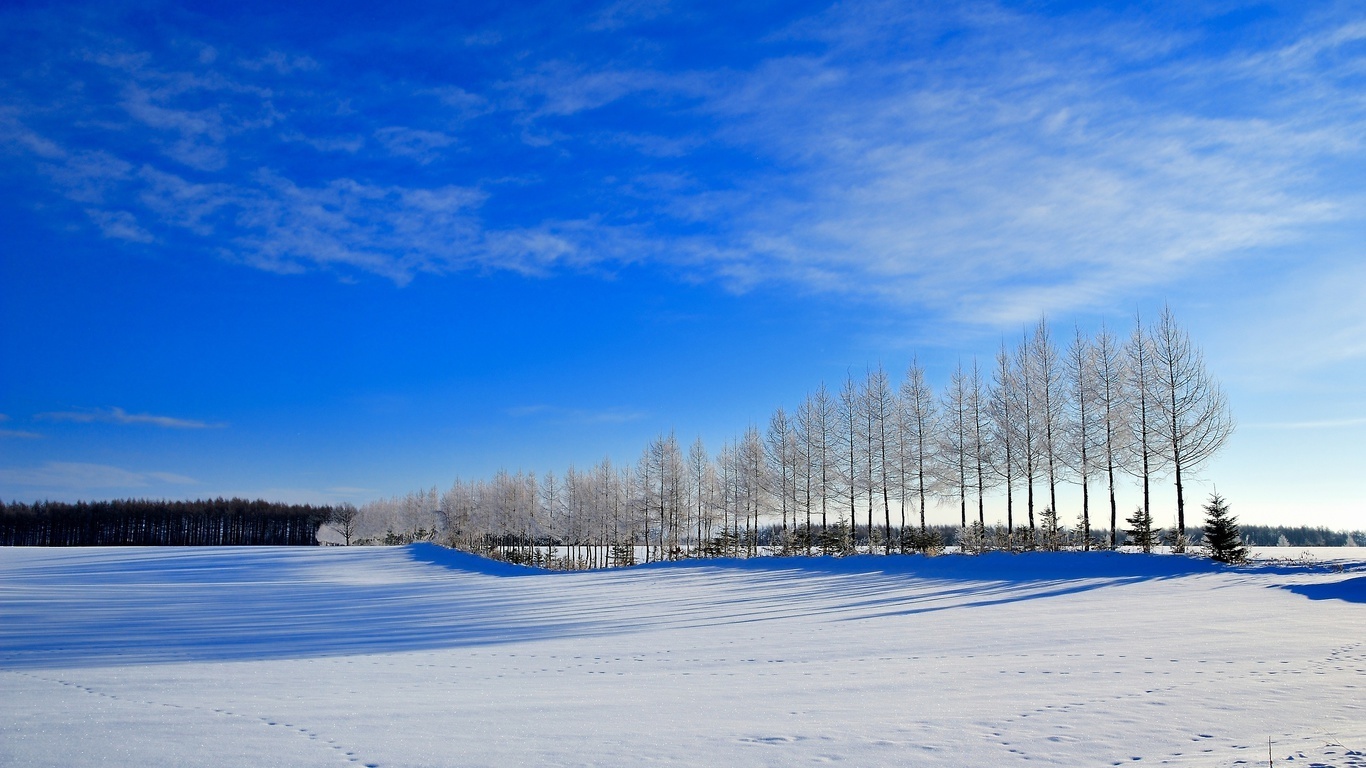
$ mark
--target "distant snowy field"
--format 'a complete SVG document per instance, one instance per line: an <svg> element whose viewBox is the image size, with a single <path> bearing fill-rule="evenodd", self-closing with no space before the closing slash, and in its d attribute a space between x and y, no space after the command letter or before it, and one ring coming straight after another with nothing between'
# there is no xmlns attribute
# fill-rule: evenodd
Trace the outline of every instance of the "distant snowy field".
<svg viewBox="0 0 1366 768"><path fill-rule="evenodd" d="M0 766L191 766L848 765L944 766L1267 765L1302 765L1366 767L1366 559L1359 549L1309 550L1321 563L1267 563L1231 570L1188 557L1102 553L685 562L603 572L541 574L420 545L396 548L0 549Z"/></svg>

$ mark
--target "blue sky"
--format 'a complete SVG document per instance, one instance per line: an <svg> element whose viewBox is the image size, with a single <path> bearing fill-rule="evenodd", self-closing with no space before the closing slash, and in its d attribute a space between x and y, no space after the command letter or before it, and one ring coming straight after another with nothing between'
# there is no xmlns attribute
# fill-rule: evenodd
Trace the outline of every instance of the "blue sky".
<svg viewBox="0 0 1366 768"><path fill-rule="evenodd" d="M542 470L635 458L647 439L670 428L717 446L814 387L880 362L897 373L918 353L935 383L1046 312L1061 328L1119 326L1168 302L1196 337L1230 395L1240 430L1205 475L1248 521L1365 527L1366 363L1366 14L1352 4L1311 4L853 3L693 4L652 2L360 5L308 4L8 3L0 18L0 498L247 495L311 501L360 500L510 468Z"/></svg>

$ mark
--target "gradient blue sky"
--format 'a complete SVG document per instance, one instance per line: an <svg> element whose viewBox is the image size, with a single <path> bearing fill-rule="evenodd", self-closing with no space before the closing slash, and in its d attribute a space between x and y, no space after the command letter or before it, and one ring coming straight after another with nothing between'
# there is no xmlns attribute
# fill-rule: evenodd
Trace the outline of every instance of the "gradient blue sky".
<svg viewBox="0 0 1366 768"><path fill-rule="evenodd" d="M649 437L671 428L716 447L816 386L880 361L898 375L916 353L939 385L957 360L988 356L1041 314L1088 331L1172 305L1227 388L1240 426L1228 449L1205 472L1245 521L1366 526L1366 44L1366 15L1356 3L1115 3L679 3L622 0L608 3L346 5L297 3L6 3L0 23L0 498L247 495L293 500L356 501L508 469L557 470L609 457L631 462Z"/></svg>

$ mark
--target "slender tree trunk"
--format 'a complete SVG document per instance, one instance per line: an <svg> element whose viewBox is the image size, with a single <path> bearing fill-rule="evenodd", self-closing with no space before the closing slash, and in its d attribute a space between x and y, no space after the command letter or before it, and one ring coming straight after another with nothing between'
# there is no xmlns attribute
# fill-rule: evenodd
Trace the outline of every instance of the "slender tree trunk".
<svg viewBox="0 0 1366 768"><path fill-rule="evenodd" d="M1110 514L1110 545L1111 549L1117 548L1117 508L1115 488L1114 469L1114 465L1113 460L1109 460L1107 466Z"/></svg>

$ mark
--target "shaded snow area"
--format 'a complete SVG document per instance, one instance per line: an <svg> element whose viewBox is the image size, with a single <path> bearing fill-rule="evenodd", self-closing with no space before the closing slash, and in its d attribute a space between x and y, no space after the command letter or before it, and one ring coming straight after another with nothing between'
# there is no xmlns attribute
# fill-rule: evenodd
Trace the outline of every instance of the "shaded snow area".
<svg viewBox="0 0 1366 768"><path fill-rule="evenodd" d="M1366 565L1351 552L1332 564L1268 563L1230 570L1190 557L1099 553L687 562L602 572L544 574L424 545L394 548L0 549L0 766L241 766L802 765L841 762L855 766L1176 765L1366 766Z"/></svg>

